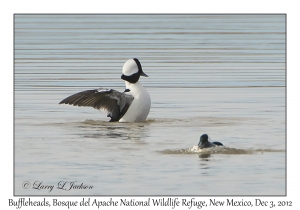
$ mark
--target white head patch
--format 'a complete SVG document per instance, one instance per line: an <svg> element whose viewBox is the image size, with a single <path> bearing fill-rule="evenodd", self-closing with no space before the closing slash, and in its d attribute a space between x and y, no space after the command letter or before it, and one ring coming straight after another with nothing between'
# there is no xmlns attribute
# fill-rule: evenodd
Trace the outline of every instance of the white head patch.
<svg viewBox="0 0 300 210"><path fill-rule="evenodd" d="M133 59L130 59L126 61L123 66L122 73L127 76L129 76L138 72L139 71L138 67L136 63Z"/></svg>

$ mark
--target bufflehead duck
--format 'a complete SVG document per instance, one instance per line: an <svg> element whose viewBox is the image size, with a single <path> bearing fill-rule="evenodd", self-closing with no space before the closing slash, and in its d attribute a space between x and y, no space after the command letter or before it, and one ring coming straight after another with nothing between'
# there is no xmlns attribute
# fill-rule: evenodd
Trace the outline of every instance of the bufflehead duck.
<svg viewBox="0 0 300 210"><path fill-rule="evenodd" d="M61 101L59 104L68 104L76 106L89 106L102 111L106 113L107 117L111 117L110 122L116 122L114 121L125 122L136 122L145 121L149 113L151 105L151 99L149 94L144 87L140 84L139 79L141 75L147 77L149 76L142 71L142 66L137 58L132 58L134 59L130 59L124 63L121 77L125 82L126 87L124 92L120 92L112 89L101 88L90 90L83 91L70 96Z"/></svg>
<svg viewBox="0 0 300 210"><path fill-rule="evenodd" d="M198 147L202 149L204 148L208 148L218 146L223 146L223 144L219 142L212 142L212 143L208 141L208 137L209 138L207 134L203 134L200 138L200 140L198 144Z"/></svg>

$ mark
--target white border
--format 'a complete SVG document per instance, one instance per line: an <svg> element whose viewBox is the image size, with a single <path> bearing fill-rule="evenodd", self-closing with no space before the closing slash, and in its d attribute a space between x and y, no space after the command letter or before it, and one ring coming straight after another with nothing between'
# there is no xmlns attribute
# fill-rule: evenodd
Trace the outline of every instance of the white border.
<svg viewBox="0 0 300 210"><path fill-rule="evenodd" d="M299 22L300 18L297 10L298 6L295 1L269 1L260 0L242 1L238 0L232 1L224 1L220 0L204 1L189 0L181 1L161 1L155 0L147 1L127 0L123 1L119 0L102 1L98 0L73 1L69 0L65 1L61 0L43 1L31 0L27 1L19 0L12 1L4 0L1 4L0 14L1 26L0 40L1 78L2 101L1 112L1 129L2 133L1 144L1 178L2 184L0 185L1 193L0 207L8 207L8 198L18 199L18 197L13 197L13 94L13 14L16 13L286 13L287 15L287 83L287 143L288 158L287 171L287 197L263 197L260 199L272 201L287 200L293 201L293 209L300 206L298 186L299 186L299 175L298 150L299 140L295 134L299 126L296 119L299 115L299 91L298 87L299 65ZM77 197L62 197L58 199L79 201L83 198ZM237 200L254 200L256 197L238 197ZM225 200L225 197L215 197L219 200ZM208 200L209 198L203 198L199 197L198 200ZM43 198L36 197L36 201ZM189 209L185 207L175 209ZM53 198L47 197L47 201ZM172 209L169 207L163 209Z"/></svg>

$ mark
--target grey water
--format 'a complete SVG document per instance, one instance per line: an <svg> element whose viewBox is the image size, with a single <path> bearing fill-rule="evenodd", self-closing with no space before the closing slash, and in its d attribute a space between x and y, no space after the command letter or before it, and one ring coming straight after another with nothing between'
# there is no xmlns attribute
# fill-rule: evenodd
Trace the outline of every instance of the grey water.
<svg viewBox="0 0 300 210"><path fill-rule="evenodd" d="M170 15L147 15L45 14L15 14L14 19L14 191L15 195L195 195L286 195L286 15L207 15L194 14ZM105 114L90 107L78 107L57 104L64 98L80 91L102 87L124 91L124 82L120 78L123 64L126 60L137 57L149 78L141 77L140 81L150 94L152 105L147 121L140 123L109 123ZM198 144L199 138L205 132L212 140L221 142L232 150L222 153L203 154L181 152Z"/></svg>

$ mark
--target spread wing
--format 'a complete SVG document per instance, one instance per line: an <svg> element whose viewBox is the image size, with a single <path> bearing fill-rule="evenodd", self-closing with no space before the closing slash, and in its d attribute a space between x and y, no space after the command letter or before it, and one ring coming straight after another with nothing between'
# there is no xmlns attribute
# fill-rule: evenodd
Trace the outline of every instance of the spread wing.
<svg viewBox="0 0 300 210"><path fill-rule="evenodd" d="M100 110L106 113L108 117L112 117L111 118L110 122L117 121L122 118L128 109L130 105L134 98L131 95L119 92L115 90L111 89L99 88L100 89L88 90L84 91L71 95L63 100L58 104L67 104L77 106L85 106L92 107L96 109Z"/></svg>

